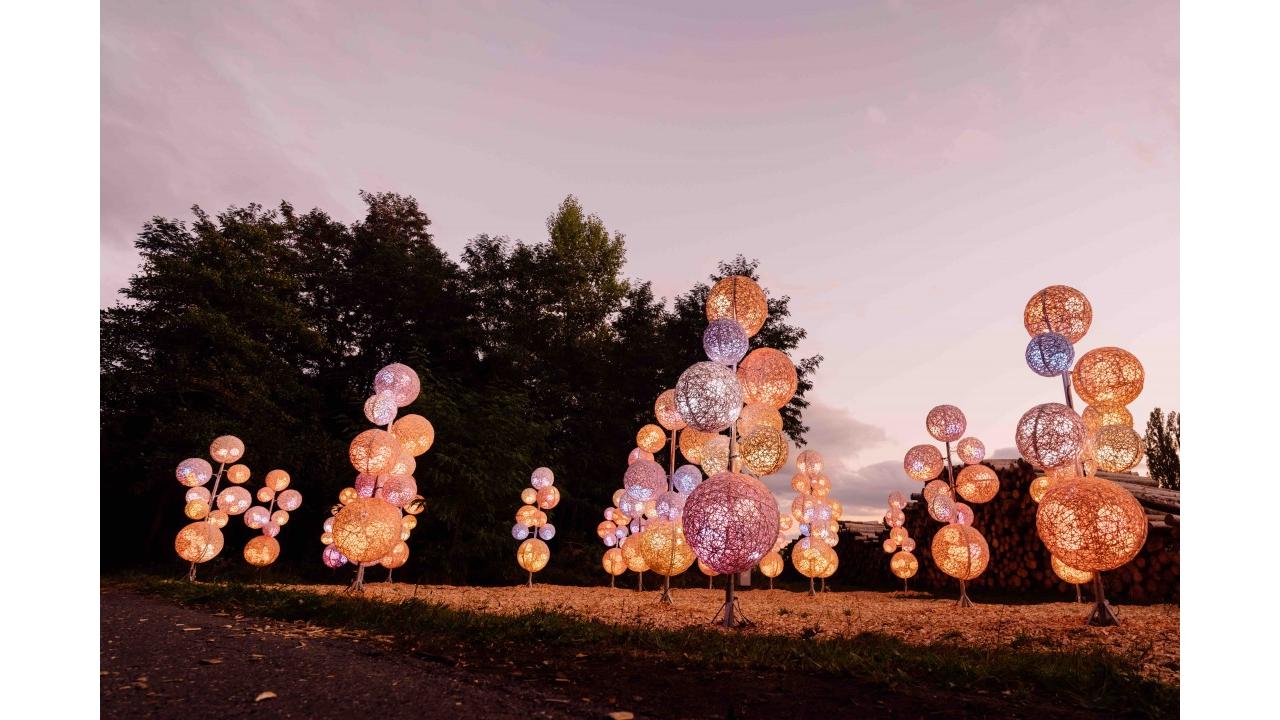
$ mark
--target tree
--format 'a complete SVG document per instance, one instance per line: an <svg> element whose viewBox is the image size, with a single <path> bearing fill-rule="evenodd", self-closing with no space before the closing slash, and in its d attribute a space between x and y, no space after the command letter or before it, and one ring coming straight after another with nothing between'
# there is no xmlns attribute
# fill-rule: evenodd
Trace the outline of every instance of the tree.
<svg viewBox="0 0 1280 720"><path fill-rule="evenodd" d="M1158 407L1152 410L1148 420L1145 437L1148 467L1152 478L1156 479L1160 487L1176 490L1180 490L1180 414L1173 410L1165 417L1162 410Z"/></svg>

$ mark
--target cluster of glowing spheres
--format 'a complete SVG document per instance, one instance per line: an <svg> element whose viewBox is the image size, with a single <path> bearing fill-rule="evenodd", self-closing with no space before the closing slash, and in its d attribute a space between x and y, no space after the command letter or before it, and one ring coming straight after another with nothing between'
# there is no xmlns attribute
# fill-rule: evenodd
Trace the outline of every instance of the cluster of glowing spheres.
<svg viewBox="0 0 1280 720"><path fill-rule="evenodd" d="M628 568L620 548L612 547L606 550L602 558L602 566L606 573L612 576L617 576L623 574Z"/></svg>
<svg viewBox="0 0 1280 720"><path fill-rule="evenodd" d="M375 376L373 386L376 394L387 394L393 397L398 406L403 407L413 402L417 397L420 391L420 381L416 372L408 366L398 363L393 363L379 370Z"/></svg>
<svg viewBox="0 0 1280 720"><path fill-rule="evenodd" d="M706 313L708 321L713 322L720 319L731 319L737 322L748 337L754 336L763 326L768 316L767 300L763 291L756 282L746 276L729 276L717 282L709 292L706 303Z"/></svg>
<svg viewBox="0 0 1280 720"><path fill-rule="evenodd" d="M749 476L732 472L722 472L701 483L690 496L684 508L683 521L686 539L698 558L715 571L725 574L750 570L772 547L779 529L779 518L776 500L763 483Z"/></svg>
<svg viewBox="0 0 1280 720"><path fill-rule="evenodd" d="M941 528L934 537L931 547L934 562L943 573L960 580L971 580L979 576L987 567L990 557L989 547L985 539L979 531L967 525L949 524Z"/></svg>
<svg viewBox="0 0 1280 720"><path fill-rule="evenodd" d="M1051 567L1056 576L1069 584L1078 585L1090 582L1094 576L1094 572L1079 570L1064 563L1055 556L1051 556Z"/></svg>
<svg viewBox="0 0 1280 720"><path fill-rule="evenodd" d="M534 470L531 475L530 483L533 488L540 489L554 485L554 475L553 471L546 467L539 467Z"/></svg>
<svg viewBox="0 0 1280 720"><path fill-rule="evenodd" d="M376 562L389 553L395 543L401 540L401 511L395 506L379 498L358 498L342 508L334 517L333 530L334 544L341 553L351 561L361 563Z"/></svg>
<svg viewBox="0 0 1280 720"><path fill-rule="evenodd" d="M621 549L623 559L627 566L627 568L633 572L646 572L649 568L642 554L641 548L643 532L632 536L622 544Z"/></svg>
<svg viewBox="0 0 1280 720"><path fill-rule="evenodd" d="M737 423L737 433L743 437L759 427L771 427L779 431L783 431L783 419L778 409L762 403L748 403L743 408Z"/></svg>
<svg viewBox="0 0 1280 720"><path fill-rule="evenodd" d="M984 465L970 465L961 469L956 478L956 491L959 496L972 503L984 503L989 501L999 492L1000 482L997 473L992 469Z"/></svg>
<svg viewBox="0 0 1280 720"><path fill-rule="evenodd" d="M985 446L979 439L972 437L961 438L956 447L957 454L963 463L967 465L975 465L982 462L985 458Z"/></svg>
<svg viewBox="0 0 1280 720"><path fill-rule="evenodd" d="M670 431L680 430L686 426L679 413L676 403L676 394L674 389L668 389L659 394L655 401L654 410L655 417L663 428Z"/></svg>
<svg viewBox="0 0 1280 720"><path fill-rule="evenodd" d="M742 396L747 403L757 403L778 409L786 405L794 395L798 386L798 375L794 365L786 354L773 348L758 348L747 355L737 369L737 377L742 389Z"/></svg>
<svg viewBox="0 0 1280 720"><path fill-rule="evenodd" d="M280 553L280 545L276 538L260 535L250 539L243 551L244 558L251 566L262 567L272 564L278 557Z"/></svg>
<svg viewBox="0 0 1280 720"><path fill-rule="evenodd" d="M235 436L227 435L218 437L211 443L209 451L212 458L219 463L233 463L242 459L245 449L243 442Z"/></svg>
<svg viewBox="0 0 1280 720"><path fill-rule="evenodd" d="M398 413L399 406L394 395L387 393L376 393L368 398L365 402L363 408L364 415L369 422L378 426L386 426L391 424L395 419Z"/></svg>
<svg viewBox="0 0 1280 720"><path fill-rule="evenodd" d="M217 507L230 515L238 515L246 511L252 505L252 497L246 489L238 486L223 489L217 499Z"/></svg>
<svg viewBox="0 0 1280 720"><path fill-rule="evenodd" d="M236 464L228 468L226 475L229 482L238 485L243 484L249 480L251 475L250 469L247 465L241 464Z"/></svg>
<svg viewBox="0 0 1280 720"><path fill-rule="evenodd" d="M833 549L823 541L812 537L801 537L793 546L791 554L792 565L803 577L814 578L829 577L838 564L838 557Z"/></svg>
<svg viewBox="0 0 1280 720"><path fill-rule="evenodd" d="M918 573L919 565L917 558L910 551L902 550L895 553L890 560L890 570L897 577L903 579L909 579Z"/></svg>
<svg viewBox="0 0 1280 720"><path fill-rule="evenodd" d="M1144 451L1144 443L1141 437L1131 428L1119 425L1109 425L1100 429L1095 436L1092 456L1096 461L1098 469L1110 472L1124 472L1137 465L1141 459Z"/></svg>
<svg viewBox="0 0 1280 720"><path fill-rule="evenodd" d="M518 565L527 572L536 573L546 567L550 557L550 550L544 541L537 538L528 538L518 546L516 556Z"/></svg>
<svg viewBox="0 0 1280 720"><path fill-rule="evenodd" d="M778 551L770 551L759 561L759 567L761 574L768 578L774 578L780 575L786 563Z"/></svg>
<svg viewBox="0 0 1280 720"><path fill-rule="evenodd" d="M693 551L687 543L680 523L667 520L658 519L651 522L640 536L640 552L650 570L662 576L673 576L682 573L690 567L696 559Z"/></svg>
<svg viewBox="0 0 1280 720"><path fill-rule="evenodd" d="M1025 353L1026 363L1031 370L1042 377L1055 377L1069 371L1074 358L1074 347L1071 341L1062 335L1052 332L1046 332L1035 336L1028 343Z"/></svg>
<svg viewBox="0 0 1280 720"><path fill-rule="evenodd" d="M705 432L685 426L680 432L678 442L681 454L691 463L697 465L701 463L703 448L706 442L717 436L716 433Z"/></svg>
<svg viewBox="0 0 1280 720"><path fill-rule="evenodd" d="M686 495L690 493L702 482L703 476L699 468L693 465L683 465L675 469L673 476L673 485L675 490Z"/></svg>
<svg viewBox="0 0 1280 720"><path fill-rule="evenodd" d="M788 454L788 445L786 439L780 431L769 427L762 427L756 429L739 441L739 453L747 469L759 476L771 475L785 466Z"/></svg>
<svg viewBox="0 0 1280 720"><path fill-rule="evenodd" d="M399 442L392 433L379 429L370 429L362 432L353 439L349 448L349 459L357 472L375 475L386 472L394 462L400 450Z"/></svg>
<svg viewBox="0 0 1280 720"><path fill-rule="evenodd" d="M1015 442L1023 458L1035 467L1048 469L1067 466L1074 463L1080 454L1084 444L1084 426L1078 415L1065 405L1058 403L1045 403L1032 408L1019 419L1015 435Z"/></svg>
<svg viewBox="0 0 1280 720"><path fill-rule="evenodd" d="M395 569L404 565L407 561L409 557L409 549L407 543L402 540L394 545L391 550L387 555L380 559L379 564L389 569Z"/></svg>
<svg viewBox="0 0 1280 720"><path fill-rule="evenodd" d="M219 528L213 524L205 521L197 521L184 526L175 537L175 549L177 553L183 560L193 563L202 563L210 560L221 552L224 543L223 536Z"/></svg>
<svg viewBox="0 0 1280 720"><path fill-rule="evenodd" d="M1030 298L1024 310L1024 326L1032 337L1049 332L1060 334L1072 343L1078 342L1088 331L1092 320L1092 308L1087 298L1079 291L1067 286L1055 285L1043 289Z"/></svg>
<svg viewBox="0 0 1280 720"><path fill-rule="evenodd" d="M749 348L749 339L742 327L732 319L722 318L710 322L704 332L703 337L703 347L707 356L711 361L724 365L734 365L743 359Z"/></svg>
<svg viewBox="0 0 1280 720"><path fill-rule="evenodd" d="M926 428L928 432L934 439L944 442L954 442L962 437L967 427L967 421L962 411L956 406L943 404L932 408L926 416Z"/></svg>
<svg viewBox="0 0 1280 720"><path fill-rule="evenodd" d="M1090 477L1074 477L1059 482L1042 498L1037 513L1037 532L1052 555L1071 567L1084 571L1100 572L1115 569L1132 560L1144 545L1148 530L1147 517L1141 505L1128 491L1109 481Z"/></svg>
<svg viewBox="0 0 1280 720"><path fill-rule="evenodd" d="M399 442L400 448L414 457L420 456L428 450L434 442L435 434L433 426L425 417L415 414L409 414L400 418L392 425L391 432Z"/></svg>
<svg viewBox="0 0 1280 720"><path fill-rule="evenodd" d="M646 460L640 460L628 467L624 475L623 483L628 495L637 500L644 501L655 500L667 487L667 480L666 473L657 462Z"/></svg>
<svg viewBox="0 0 1280 720"><path fill-rule="evenodd" d="M1143 389L1145 378L1143 366L1134 355L1118 347L1102 347L1087 352L1079 359L1072 373L1073 386L1078 396L1089 405L1108 404L1128 405L1136 399Z"/></svg>
<svg viewBox="0 0 1280 720"><path fill-rule="evenodd" d="M703 472L709 477L729 469L730 453L730 439L724 435L716 435L705 442L702 448L700 467Z"/></svg>
<svg viewBox="0 0 1280 720"><path fill-rule="evenodd" d="M636 436L636 446L649 453L654 453L662 450L666 443L666 436L662 428L654 424L646 424L640 428Z"/></svg>
<svg viewBox="0 0 1280 720"><path fill-rule="evenodd" d="M933 445L916 445L909 449L904 457L903 466L908 476L919 481L926 482L938 477L942 472L944 465L944 461L940 451Z"/></svg>
<svg viewBox="0 0 1280 720"><path fill-rule="evenodd" d="M699 362L691 366L682 373L676 384L676 400L678 412L689 428L711 433L717 433L727 428L738 419L743 403L743 390L736 375L728 368L715 362Z"/></svg>
<svg viewBox="0 0 1280 720"><path fill-rule="evenodd" d="M176 473L177 480L183 485L189 487L197 487L208 483L212 476L213 470L210 463L200 458L189 458L184 460L177 466Z"/></svg>

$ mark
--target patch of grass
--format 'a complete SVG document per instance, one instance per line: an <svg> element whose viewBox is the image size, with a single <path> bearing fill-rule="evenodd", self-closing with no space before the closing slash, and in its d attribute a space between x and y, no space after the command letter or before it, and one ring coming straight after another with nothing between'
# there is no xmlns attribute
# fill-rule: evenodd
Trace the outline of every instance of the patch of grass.
<svg viewBox="0 0 1280 720"><path fill-rule="evenodd" d="M601 648L625 648L667 656L667 660L708 668L814 672L853 677L890 687L924 686L1004 694L1015 700L1036 698L1064 703L1083 709L1160 717L1178 713L1178 688L1140 676L1126 660L1104 652L1051 652L1029 648L981 649L950 642L916 645L877 633L864 633L852 638L796 637L692 628L676 630L655 629L641 624L615 625L543 610L510 616L464 611L426 600L382 601L359 596L322 594L231 583L198 583L151 579L127 583L131 588L191 604L211 606L281 620L299 620L326 627L360 630L390 637L408 649L438 647L446 640L474 647L492 647L515 643Z"/></svg>

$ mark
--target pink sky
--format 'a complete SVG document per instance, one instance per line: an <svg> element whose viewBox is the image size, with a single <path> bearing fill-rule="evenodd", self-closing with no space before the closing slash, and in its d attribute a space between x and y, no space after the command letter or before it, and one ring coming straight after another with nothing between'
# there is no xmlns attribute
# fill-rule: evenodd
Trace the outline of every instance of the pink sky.
<svg viewBox="0 0 1280 720"><path fill-rule="evenodd" d="M1016 419L1036 402L1061 401L1060 384L1034 376L1023 364L1022 305L1048 284L1072 284L1091 297L1096 319L1076 351L1120 344L1145 362L1147 387L1131 408L1140 431L1151 408L1178 409L1178 6L1171 2L979 2L679 3L307 3L110 3L102 13L102 304L109 304L137 266L132 237L152 214L186 217L192 203L213 210L253 202L320 206L347 221L359 216L359 188L412 193L430 213L437 240L456 258L467 239L481 232L541 241L545 218L568 192L628 238L628 271L670 297L709 275L718 260L739 253L762 260L763 283L775 294L790 294L795 321L810 331L801 354L823 353L808 421L848 516L879 517L889 490L918 488L899 469L905 448L926 441L924 414L939 402L959 405L989 449L1010 448ZM782 501L789 501L788 474L768 481Z"/></svg>

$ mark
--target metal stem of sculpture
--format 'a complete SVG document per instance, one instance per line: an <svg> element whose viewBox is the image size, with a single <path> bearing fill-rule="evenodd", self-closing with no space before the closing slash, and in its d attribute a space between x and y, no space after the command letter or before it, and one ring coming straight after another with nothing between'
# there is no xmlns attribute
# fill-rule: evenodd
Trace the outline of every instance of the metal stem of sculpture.
<svg viewBox="0 0 1280 720"><path fill-rule="evenodd" d="M226 466L225 462L221 462L217 471L213 479L213 487L211 493L210 504L213 504L218 496L219 486ZM186 579L189 582L196 582L197 562L192 561L190 564ZM205 522L211 522L206 516Z"/></svg>
<svg viewBox="0 0 1280 720"><path fill-rule="evenodd" d="M948 476L948 482L953 498L959 497L956 492L955 480L952 459L951 444L949 441L945 443L945 457ZM964 608L974 606L967 593L967 583L965 579L960 579L960 596L958 600L958 607Z"/></svg>
<svg viewBox="0 0 1280 720"><path fill-rule="evenodd" d="M674 489L675 458L676 454L676 430L670 430L669 455L669 465L667 479L667 487L668 493ZM670 586L671 574L664 575L662 593L658 602L669 605L673 602L670 590ZM672 549L674 553L674 543Z"/></svg>

